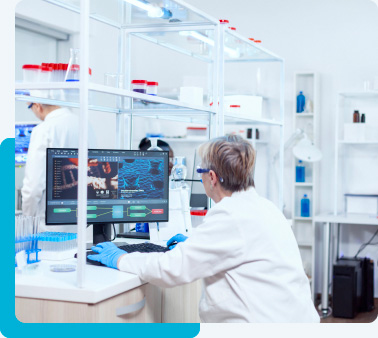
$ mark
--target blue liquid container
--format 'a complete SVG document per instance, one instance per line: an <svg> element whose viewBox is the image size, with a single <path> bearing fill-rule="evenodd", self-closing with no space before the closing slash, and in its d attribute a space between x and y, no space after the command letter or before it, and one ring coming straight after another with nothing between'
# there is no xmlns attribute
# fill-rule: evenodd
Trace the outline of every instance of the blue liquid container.
<svg viewBox="0 0 378 338"><path fill-rule="evenodd" d="M301 159L300 161L299 159L298 164L296 167L296 182L305 182L305 169L304 164L303 166Z"/></svg>
<svg viewBox="0 0 378 338"><path fill-rule="evenodd" d="M135 228L136 232L142 232L146 233L149 232L149 223L136 223L136 227Z"/></svg>
<svg viewBox="0 0 378 338"><path fill-rule="evenodd" d="M301 217L310 217L310 201L307 197L307 194L305 194L303 198L301 200Z"/></svg>
<svg viewBox="0 0 378 338"><path fill-rule="evenodd" d="M302 113L304 111L305 107L305 96L304 96L302 91L300 91L298 96L297 97L297 113Z"/></svg>

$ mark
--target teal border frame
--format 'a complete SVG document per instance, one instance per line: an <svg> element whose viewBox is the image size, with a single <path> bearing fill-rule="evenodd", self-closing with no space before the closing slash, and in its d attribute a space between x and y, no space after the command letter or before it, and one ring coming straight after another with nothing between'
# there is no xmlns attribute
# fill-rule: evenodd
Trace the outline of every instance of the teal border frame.
<svg viewBox="0 0 378 338"><path fill-rule="evenodd" d="M66 323L62 324L44 323L23 323L18 320L15 315L15 289L14 256L13 252L14 246L14 234L15 190L14 186L15 178L15 169L14 162L15 142L14 138L8 138L1 143L0 150L0 177L4 178L3 184L4 188L4 193L0 196L0 200L2 219L2 251L3 263L0 281L1 290L0 293L1 300L0 313L0 333L6 337L15 337L66 338L67 336L76 337L88 337L92 336L97 337L103 336L108 337L115 333L125 337L155 337L153 338L175 336L184 337L193 337L197 336L200 330L200 324L196 323L184 324L114 324L94 324Z"/></svg>

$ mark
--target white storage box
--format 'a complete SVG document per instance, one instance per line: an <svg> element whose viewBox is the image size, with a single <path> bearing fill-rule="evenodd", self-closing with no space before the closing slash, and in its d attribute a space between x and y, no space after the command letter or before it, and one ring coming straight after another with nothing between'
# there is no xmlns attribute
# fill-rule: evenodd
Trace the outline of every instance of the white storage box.
<svg viewBox="0 0 378 338"><path fill-rule="evenodd" d="M378 195L353 194L345 194L345 208L346 214L361 214L378 215Z"/></svg>
<svg viewBox="0 0 378 338"><path fill-rule="evenodd" d="M224 108L226 112L230 112L230 105L239 105L238 111L240 115L252 118L260 119L262 116L262 104L263 100L261 96L236 95L229 96L224 96Z"/></svg>

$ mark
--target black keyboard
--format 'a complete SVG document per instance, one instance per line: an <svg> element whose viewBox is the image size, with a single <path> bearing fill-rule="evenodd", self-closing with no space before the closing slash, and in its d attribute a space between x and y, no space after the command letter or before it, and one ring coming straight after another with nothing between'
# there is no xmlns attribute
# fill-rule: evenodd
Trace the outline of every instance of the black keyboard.
<svg viewBox="0 0 378 338"><path fill-rule="evenodd" d="M126 251L127 253L138 252L144 253L161 252L165 252L169 251L169 248L151 243L142 243L138 244L129 244L121 246L119 246L119 249ZM87 264L95 265L100 266L105 266L101 263L96 261L91 260L87 258ZM90 255L97 255L97 253L93 251L87 251L87 256Z"/></svg>

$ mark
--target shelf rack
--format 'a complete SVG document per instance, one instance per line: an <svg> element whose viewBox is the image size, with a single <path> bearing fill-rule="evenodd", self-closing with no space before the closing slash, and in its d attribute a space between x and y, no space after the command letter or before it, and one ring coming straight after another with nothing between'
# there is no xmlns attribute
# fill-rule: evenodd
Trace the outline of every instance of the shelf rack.
<svg viewBox="0 0 378 338"><path fill-rule="evenodd" d="M284 87L284 60L257 44L230 30L216 19L180 0L164 0L164 6L171 11L177 20L167 20L149 17L146 12L122 0L109 0L106 7L96 8L102 1L78 0L43 0L49 3L80 15L80 51L81 55L80 82L75 84L59 83L24 83L16 84L16 91L29 91L29 95L16 94L15 99L21 101L30 101L76 108L80 108L80 124L78 182L78 250L77 283L78 287L85 287L85 232L87 224L86 213L87 198L86 171L88 140L88 122L89 110L101 111L116 114L116 147L130 150L131 146L134 116L204 124L208 126L208 138L224 134L224 124L231 122L248 125L265 125L280 128L279 165L279 199L278 206L282 211L283 203L283 167ZM131 37L139 38L202 61L208 63L212 97L219 98L219 106L214 108L183 103L177 100L151 96L134 92L130 88L130 76ZM280 74L279 121L267 119L255 119L228 114L223 111L224 83L224 65L233 62L272 62L280 64ZM125 88L115 88L89 82L89 73L84 71L89 67L89 31L91 19L118 29L118 74L125 74ZM187 42L188 35L203 41L201 50L195 48ZM98 98L112 96L112 103L97 104ZM74 100L59 95L68 90L78 97ZM148 0L152 4L161 6L161 0ZM125 141L121 138L122 132L128 133L129 137ZM45 91L45 95L34 95L40 91ZM238 43L238 50L232 46ZM54 95L48 97L47 91Z"/></svg>
<svg viewBox="0 0 378 338"><path fill-rule="evenodd" d="M293 230L296 237L304 265L307 269L306 274L313 277L315 272L315 259L314 255L315 235L315 225L313 217L315 215L317 208L318 165L315 163L304 162L306 172L310 170L310 176L306 175L306 182L296 182L296 160L293 155L292 166L293 183L292 188L292 204ZM315 146L318 142L319 90L319 85L318 74L311 71L305 72L296 72L294 76L294 91L293 100L294 104L293 111L294 116L293 121L293 130L302 129L308 136ZM296 111L296 98L300 90L303 91L307 101L309 98L313 103L313 111L298 113ZM300 217L300 201L304 193L310 196L310 217ZM313 283L311 283L312 298L315 299L315 289Z"/></svg>

